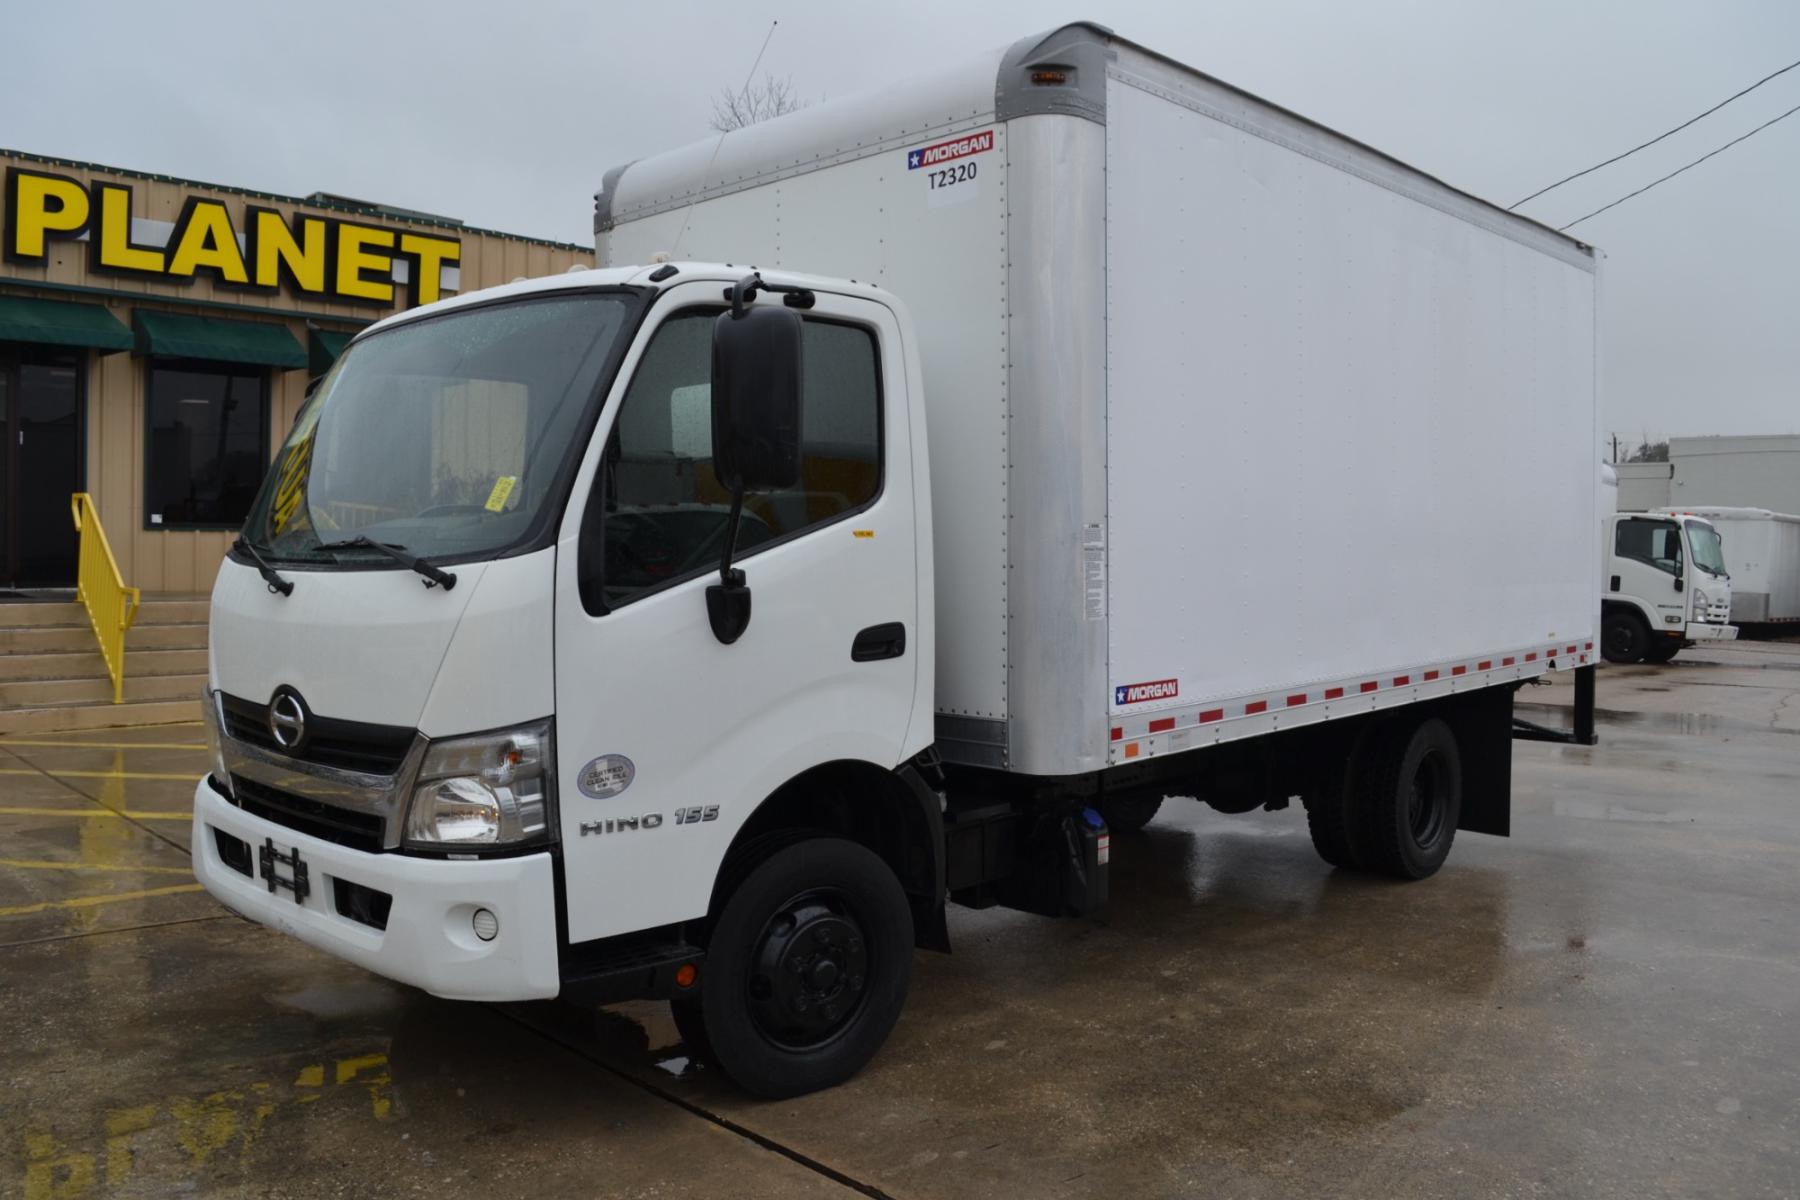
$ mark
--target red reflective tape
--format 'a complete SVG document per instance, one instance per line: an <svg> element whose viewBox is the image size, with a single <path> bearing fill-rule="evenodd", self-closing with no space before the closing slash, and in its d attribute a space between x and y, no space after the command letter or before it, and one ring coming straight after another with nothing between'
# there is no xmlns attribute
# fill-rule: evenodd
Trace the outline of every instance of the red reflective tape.
<svg viewBox="0 0 1800 1200"><path fill-rule="evenodd" d="M1170 730L1175 727L1176 722L1173 717L1150 720L1148 727L1149 733L1153 734Z"/></svg>
<svg viewBox="0 0 1800 1200"><path fill-rule="evenodd" d="M1250 703L1245 706L1245 711L1246 715L1253 715L1262 713L1267 710L1267 701L1258 701Z"/></svg>
<svg viewBox="0 0 1800 1200"><path fill-rule="evenodd" d="M1477 664L1477 670L1486 671L1491 669L1493 665L1492 660L1483 660Z"/></svg>
<svg viewBox="0 0 1800 1200"><path fill-rule="evenodd" d="M1440 672L1436 670L1432 670L1423 673L1423 680L1428 682L1433 681L1439 678Z"/></svg>
<svg viewBox="0 0 1800 1200"><path fill-rule="evenodd" d="M1515 665L1515 657L1504 657L1502 661L1502 666L1510 666Z"/></svg>
<svg viewBox="0 0 1800 1200"><path fill-rule="evenodd" d="M1217 722L1223 718L1223 709L1213 709L1200 712L1198 716L1198 722L1203 723Z"/></svg>
<svg viewBox="0 0 1800 1200"><path fill-rule="evenodd" d="M1359 690L1363 693L1373 692L1378 689L1378 684L1373 681L1368 681L1360 684Z"/></svg>
<svg viewBox="0 0 1800 1200"><path fill-rule="evenodd" d="M1566 647L1565 653L1572 656L1576 654L1578 649L1576 645L1570 645Z"/></svg>
<svg viewBox="0 0 1800 1200"><path fill-rule="evenodd" d="M1583 647L1586 650L1591 651L1593 648L1593 642L1586 642Z"/></svg>
<svg viewBox="0 0 1800 1200"><path fill-rule="evenodd" d="M1340 699L1344 694L1344 689L1340 687L1326 689L1323 697L1327 700Z"/></svg>
<svg viewBox="0 0 1800 1200"><path fill-rule="evenodd" d="M1584 653L1585 654L1580 655L1580 661L1584 663L1588 661L1588 655Z"/></svg>
<svg viewBox="0 0 1800 1200"><path fill-rule="evenodd" d="M1301 693L1288 696L1286 701L1287 707L1293 707L1305 704L1307 701L1307 694Z"/></svg>
<svg viewBox="0 0 1800 1200"><path fill-rule="evenodd" d="M1459 676L1465 674L1467 670L1467 666L1460 665L1452 667L1452 676Z"/></svg>
<svg viewBox="0 0 1800 1200"><path fill-rule="evenodd" d="M1116 741L1122 740L1123 732L1122 728L1115 727L1110 730L1110 741Z"/></svg>
<svg viewBox="0 0 1800 1200"><path fill-rule="evenodd" d="M1410 682L1410 675L1402 675L1394 677L1393 682L1393 686L1407 686Z"/></svg>
<svg viewBox="0 0 1800 1200"><path fill-rule="evenodd" d="M1525 659L1528 662L1532 662L1536 660L1538 656L1535 652L1526 654ZM1511 660L1506 660L1510 663Z"/></svg>

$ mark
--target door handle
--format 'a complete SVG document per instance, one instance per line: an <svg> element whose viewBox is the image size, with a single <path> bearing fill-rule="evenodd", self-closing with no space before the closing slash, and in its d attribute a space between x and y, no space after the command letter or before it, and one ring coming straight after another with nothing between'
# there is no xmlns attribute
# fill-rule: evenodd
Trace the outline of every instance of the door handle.
<svg viewBox="0 0 1800 1200"><path fill-rule="evenodd" d="M859 632L853 641L851 654L853 662L869 662L903 657L906 641L904 624L899 622L891 622L868 627Z"/></svg>

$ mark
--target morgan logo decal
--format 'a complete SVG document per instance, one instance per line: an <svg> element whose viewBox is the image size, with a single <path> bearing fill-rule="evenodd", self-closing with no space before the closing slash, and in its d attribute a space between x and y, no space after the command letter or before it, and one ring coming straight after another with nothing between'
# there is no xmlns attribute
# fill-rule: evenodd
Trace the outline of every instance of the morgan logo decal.
<svg viewBox="0 0 1800 1200"><path fill-rule="evenodd" d="M908 151L907 164L909 170L941 165L957 159L992 150L994 143L994 134L992 129L967 136Z"/></svg>
<svg viewBox="0 0 1800 1200"><path fill-rule="evenodd" d="M577 785L581 794L591 799L606 799L620 794L630 786L635 777L635 766L628 757L618 754L606 754L591 760L581 768L577 776Z"/></svg>
<svg viewBox="0 0 1800 1200"><path fill-rule="evenodd" d="M1179 692L1178 680L1174 679L1116 686L1114 703L1118 706L1156 700L1176 698Z"/></svg>

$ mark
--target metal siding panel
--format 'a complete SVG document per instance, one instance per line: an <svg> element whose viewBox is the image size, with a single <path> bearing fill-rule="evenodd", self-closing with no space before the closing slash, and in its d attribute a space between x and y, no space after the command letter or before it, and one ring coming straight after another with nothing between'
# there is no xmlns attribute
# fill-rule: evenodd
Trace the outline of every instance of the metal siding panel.
<svg viewBox="0 0 1800 1200"><path fill-rule="evenodd" d="M1130 713L1265 692L1552 639L1587 640L1596 614L1593 274L1447 212L1115 79L1108 87L1110 670L1114 685L1179 678L1179 701L1128 706ZM1516 471L1532 463L1532 488L1519 490Z"/></svg>

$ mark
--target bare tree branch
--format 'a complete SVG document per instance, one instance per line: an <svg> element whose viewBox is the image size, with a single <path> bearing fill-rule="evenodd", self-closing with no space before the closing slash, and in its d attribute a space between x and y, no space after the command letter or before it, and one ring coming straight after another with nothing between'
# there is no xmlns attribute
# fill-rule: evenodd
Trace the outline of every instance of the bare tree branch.
<svg viewBox="0 0 1800 1200"><path fill-rule="evenodd" d="M722 133L742 128L805 108L808 102L799 98L791 76L782 78L766 75L760 84L752 83L739 93L724 87L714 98L710 128Z"/></svg>

